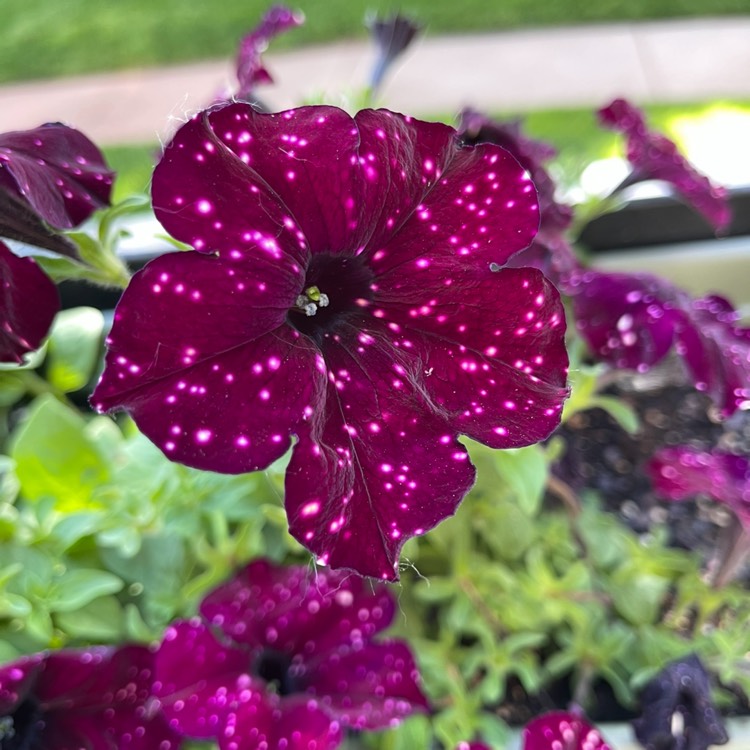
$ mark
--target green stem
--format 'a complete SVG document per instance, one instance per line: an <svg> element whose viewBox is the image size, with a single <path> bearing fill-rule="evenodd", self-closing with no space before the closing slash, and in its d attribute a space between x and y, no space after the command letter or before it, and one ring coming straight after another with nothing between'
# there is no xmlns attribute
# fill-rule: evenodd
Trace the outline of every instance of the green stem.
<svg viewBox="0 0 750 750"><path fill-rule="evenodd" d="M20 370L16 373L22 380L25 388L28 393L34 396L38 396L46 394L50 394L62 403L74 410L76 409L75 405L70 401L65 393L51 384L32 370Z"/></svg>

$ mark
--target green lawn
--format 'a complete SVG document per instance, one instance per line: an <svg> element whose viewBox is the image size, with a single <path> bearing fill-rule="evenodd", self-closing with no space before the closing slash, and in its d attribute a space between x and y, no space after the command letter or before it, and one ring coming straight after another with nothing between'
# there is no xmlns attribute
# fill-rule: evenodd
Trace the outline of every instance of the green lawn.
<svg viewBox="0 0 750 750"><path fill-rule="evenodd" d="M231 56L241 35L251 27L270 3L265 0L223 0L217 4L199 0L3 0L3 39L0 45L0 82ZM361 23L367 10L386 11L399 8L416 16L426 24L429 33L490 30L526 26L690 16L750 13L750 0L646 0L499 0L312 0L289 3L305 11L307 24L274 42L279 48L365 34Z"/></svg>

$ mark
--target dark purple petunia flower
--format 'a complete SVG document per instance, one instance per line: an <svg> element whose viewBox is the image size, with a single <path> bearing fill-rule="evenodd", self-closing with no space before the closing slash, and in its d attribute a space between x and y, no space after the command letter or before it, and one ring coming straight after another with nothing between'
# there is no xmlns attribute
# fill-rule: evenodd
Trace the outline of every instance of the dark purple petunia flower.
<svg viewBox="0 0 750 750"><path fill-rule="evenodd" d="M701 451L689 446L677 446L660 450L649 463L648 469L657 492L670 500L678 501L688 499L703 494L718 502L726 504L738 517L745 529L750 530L750 460L745 456L735 455L717 450L711 452Z"/></svg>
<svg viewBox="0 0 750 750"><path fill-rule="evenodd" d="M567 276L562 288L571 296L577 329L597 357L615 367L645 372L664 358L673 347L684 362L697 389L708 394L722 416L728 416L750 401L750 329L738 326L739 316L726 300L713 296L696 300L664 279L646 274L611 273L582 269Z"/></svg>
<svg viewBox="0 0 750 750"><path fill-rule="evenodd" d="M387 71L393 63L412 43L423 27L413 19L407 16L398 13L385 18L371 17L366 20L366 24L377 47L378 54L370 78L370 88L374 91L380 87Z"/></svg>
<svg viewBox="0 0 750 750"><path fill-rule="evenodd" d="M479 742L460 742L454 750L491 750L488 746L483 743Z"/></svg>
<svg viewBox="0 0 750 750"><path fill-rule="evenodd" d="M178 622L168 629L156 658L157 692L172 726L188 737L217 739L221 750L259 750L266 747L306 750L333 750L342 740L342 727L369 730L395 726L405 716L428 707L419 687L419 676L407 644L394 640L373 641L374 637L391 623L395 610L394 598L383 584L372 585L359 577L328 571L312 571L308 566L280 567L260 559L205 597L200 609L203 619Z"/></svg>
<svg viewBox="0 0 750 750"><path fill-rule="evenodd" d="M597 112L602 124L625 135L627 140L626 156L634 171L620 187L625 187L646 180L661 180L670 183L685 200L708 220L717 231L725 229L731 220L731 213L725 188L715 186L692 166L680 153L676 145L662 134L649 130L641 111L623 99L617 99Z"/></svg>
<svg viewBox="0 0 750 750"><path fill-rule="evenodd" d="M0 747L6 750L110 750L117 747L132 750L169 750L178 748L182 741L169 727L156 702L151 696L153 655L146 647L126 646L116 650L102 646L81 651L61 651L25 657L0 668Z"/></svg>
<svg viewBox="0 0 750 750"><path fill-rule="evenodd" d="M495 146L463 147L449 126L418 121L386 111L363 110L353 118L334 107L308 107L273 115L261 115L245 104L234 104L198 115L179 130L153 175L153 199L156 215L172 235L197 250L161 256L136 275L117 306L104 375L91 400L98 410L127 409L140 427L170 458L198 468L233 473L262 469L283 455L297 436L286 480L286 504L291 533L327 564L386 579L396 579L399 550L407 538L428 530L453 512L474 481L474 471L459 432L497 449L526 445L545 438L558 423L566 389L565 319L558 293L536 269L501 269L509 258L533 239L539 217L529 176L507 152Z"/></svg>
<svg viewBox="0 0 750 750"><path fill-rule="evenodd" d="M290 29L301 25L304 21L304 14L300 11L296 11L282 5L278 5L270 8L265 14L256 28L242 38L237 57L237 77L239 86L235 97L242 100L253 100L256 87L260 84L272 83L273 79L262 63L262 54L267 48L271 40L278 35Z"/></svg>
<svg viewBox="0 0 750 750"><path fill-rule="evenodd" d="M694 654L669 664L651 681L647 684L641 696L643 711L641 717L633 721L636 737L646 750L708 750L709 746L725 744L729 739L720 715L712 701L709 677L699 658ZM680 716L680 729L675 722L675 716Z"/></svg>
<svg viewBox="0 0 750 750"><path fill-rule="evenodd" d="M610 745L606 743L597 729L580 716L573 713L560 711L545 714L531 721L523 729L523 750L611 750Z"/></svg>
<svg viewBox="0 0 750 750"><path fill-rule="evenodd" d="M55 285L32 258L15 256L6 245L0 241L0 362L22 363L24 355L38 348L47 334L54 318L60 308L60 299Z"/></svg>
<svg viewBox="0 0 750 750"><path fill-rule="evenodd" d="M96 210L109 204L113 175L98 148L85 136L77 130L58 123L51 123L29 130L0 134L0 235L66 254L73 253L66 245L54 241L54 234L49 232L42 222L57 230L73 228L84 221Z"/></svg>

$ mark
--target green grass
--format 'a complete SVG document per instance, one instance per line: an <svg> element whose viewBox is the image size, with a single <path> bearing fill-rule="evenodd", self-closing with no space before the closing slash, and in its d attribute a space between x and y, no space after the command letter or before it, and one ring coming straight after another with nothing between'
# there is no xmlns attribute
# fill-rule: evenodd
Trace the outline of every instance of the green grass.
<svg viewBox="0 0 750 750"><path fill-rule="evenodd" d="M217 4L201 0L3 0L3 39L0 45L0 82L233 56L238 39L251 27L270 4L267 0L223 0ZM750 13L750 0L654 0L537 0L460 0L301 0L289 4L306 11L307 24L282 36L274 45L280 48L366 34L361 23L367 10L387 11L399 8L423 20L429 33L481 31L532 26L690 16Z"/></svg>

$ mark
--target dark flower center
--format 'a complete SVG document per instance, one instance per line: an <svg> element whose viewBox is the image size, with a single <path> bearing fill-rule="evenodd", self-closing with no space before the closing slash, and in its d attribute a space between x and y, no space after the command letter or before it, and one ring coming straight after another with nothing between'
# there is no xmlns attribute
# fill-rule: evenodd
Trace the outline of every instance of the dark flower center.
<svg viewBox="0 0 750 750"><path fill-rule="evenodd" d="M266 647L257 657L252 667L252 673L266 682L268 686L275 690L278 695L283 696L302 691L292 668L292 661L289 655Z"/></svg>
<svg viewBox="0 0 750 750"><path fill-rule="evenodd" d="M44 725L39 704L34 700L29 698L20 703L13 713L0 718L0 750L30 750L37 745L40 732Z"/></svg>
<svg viewBox="0 0 750 750"><path fill-rule="evenodd" d="M320 343L327 333L356 312L367 306L372 298L371 285L374 279L373 273L361 258L326 254L319 254L313 257L308 268L303 292L298 296L295 306L289 310L288 321L295 329Z"/></svg>

